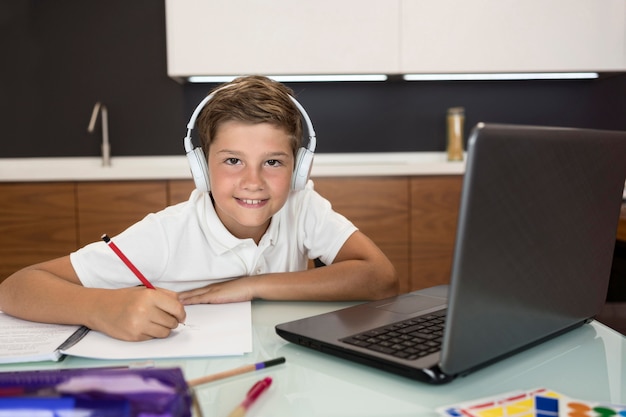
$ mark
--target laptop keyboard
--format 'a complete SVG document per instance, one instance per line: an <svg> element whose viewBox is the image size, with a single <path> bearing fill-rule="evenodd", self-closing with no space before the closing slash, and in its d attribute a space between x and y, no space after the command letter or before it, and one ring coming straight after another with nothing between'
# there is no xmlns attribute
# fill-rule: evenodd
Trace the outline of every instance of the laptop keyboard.
<svg viewBox="0 0 626 417"><path fill-rule="evenodd" d="M401 321L344 338L340 340L346 343L407 360L415 360L440 350L445 322L446 311L442 310L423 316Z"/></svg>

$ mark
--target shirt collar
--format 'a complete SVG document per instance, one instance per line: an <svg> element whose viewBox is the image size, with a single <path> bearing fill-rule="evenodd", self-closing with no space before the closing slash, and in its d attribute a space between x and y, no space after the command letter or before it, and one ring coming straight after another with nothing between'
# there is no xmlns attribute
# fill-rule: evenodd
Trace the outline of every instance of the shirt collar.
<svg viewBox="0 0 626 417"><path fill-rule="evenodd" d="M240 239L232 235L223 224L217 215L211 197L209 193L201 193L194 189L194 193L197 193L196 197L197 214L199 218L203 233L212 250L218 255L220 255L233 250L239 246L248 244L252 239ZM278 235L284 206L272 219L266 232L261 239L259 247L274 246Z"/></svg>

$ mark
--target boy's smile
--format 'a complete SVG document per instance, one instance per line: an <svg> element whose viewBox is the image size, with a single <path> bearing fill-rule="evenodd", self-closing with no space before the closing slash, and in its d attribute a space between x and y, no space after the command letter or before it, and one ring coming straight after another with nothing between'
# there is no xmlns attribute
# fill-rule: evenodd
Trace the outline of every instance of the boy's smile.
<svg viewBox="0 0 626 417"><path fill-rule="evenodd" d="M265 200L250 200L244 199L246 200L241 200L243 203L249 206L252 206L257 205L263 202Z"/></svg>
<svg viewBox="0 0 626 417"><path fill-rule="evenodd" d="M210 184L217 214L224 225L233 235L241 239L251 238L258 242L268 227L272 217L285 203L290 191L294 159L290 137L285 130L268 123L253 124L234 121L229 121L221 124L210 146L208 160Z"/></svg>

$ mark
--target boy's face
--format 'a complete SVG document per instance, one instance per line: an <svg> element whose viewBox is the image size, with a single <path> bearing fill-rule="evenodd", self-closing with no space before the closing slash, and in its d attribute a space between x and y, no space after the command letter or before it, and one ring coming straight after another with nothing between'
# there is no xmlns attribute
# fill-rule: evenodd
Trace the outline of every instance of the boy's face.
<svg viewBox="0 0 626 417"><path fill-rule="evenodd" d="M285 203L290 192L294 158L290 144L290 138L286 131L268 123L251 124L234 121L229 121L220 125L209 149L208 162L211 192L214 200L217 214L224 225L237 238L251 238L258 242L268 227L272 217Z"/></svg>

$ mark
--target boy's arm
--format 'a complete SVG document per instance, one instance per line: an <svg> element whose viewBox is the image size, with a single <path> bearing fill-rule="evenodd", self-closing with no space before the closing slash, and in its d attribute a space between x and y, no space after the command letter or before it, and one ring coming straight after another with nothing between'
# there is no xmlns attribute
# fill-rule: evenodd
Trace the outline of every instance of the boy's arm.
<svg viewBox="0 0 626 417"><path fill-rule="evenodd" d="M51 323L83 325L123 340L144 340L156 337L166 337L185 317L184 309L173 292L161 289L151 290L141 287L135 287L111 290L107 289L87 288L82 285L71 264L68 256L63 257L25 268L13 274L0 284L0 310L8 314L28 320Z"/></svg>
<svg viewBox="0 0 626 417"><path fill-rule="evenodd" d="M360 231L355 231L344 244L331 265L298 272L276 273L254 276L250 276L210 285L206 287L180 293L178 298L185 304L238 302L257 298L269 300L312 300L327 301L366 300L381 299L398 294L398 282L393 265L377 246Z"/></svg>

